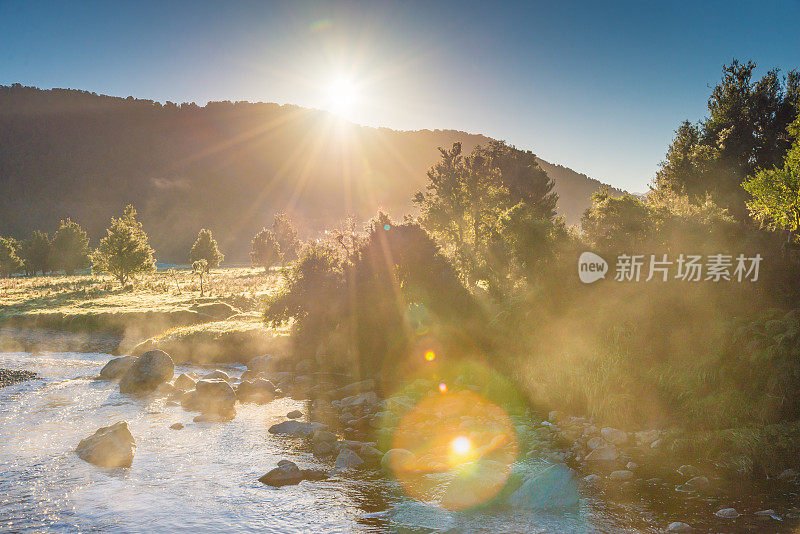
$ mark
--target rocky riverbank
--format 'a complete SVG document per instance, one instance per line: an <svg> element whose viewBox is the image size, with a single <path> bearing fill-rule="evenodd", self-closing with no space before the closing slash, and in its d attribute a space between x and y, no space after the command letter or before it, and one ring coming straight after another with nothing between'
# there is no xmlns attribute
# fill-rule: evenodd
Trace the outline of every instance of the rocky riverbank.
<svg viewBox="0 0 800 534"><path fill-rule="evenodd" d="M0 369L0 388L11 385L18 382L31 379L36 378L36 374L30 371L24 370L18 370Z"/></svg>

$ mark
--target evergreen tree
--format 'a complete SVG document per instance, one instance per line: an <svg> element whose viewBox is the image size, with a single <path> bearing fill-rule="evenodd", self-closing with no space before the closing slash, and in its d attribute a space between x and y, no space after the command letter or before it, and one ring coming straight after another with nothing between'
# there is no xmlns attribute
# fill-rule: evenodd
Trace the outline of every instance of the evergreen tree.
<svg viewBox="0 0 800 534"><path fill-rule="evenodd" d="M279 245L272 231L264 228L252 239L250 255L253 266L263 267L267 271L274 265L281 261L281 254Z"/></svg>
<svg viewBox="0 0 800 534"><path fill-rule="evenodd" d="M204 268L207 274L210 269L219 267L224 258L224 254L219 251L216 240L214 239L211 231L206 229L201 229L195 242L190 251L189 260L192 265L201 260L205 260Z"/></svg>
<svg viewBox="0 0 800 534"><path fill-rule="evenodd" d="M55 232L52 243L53 249L53 264L55 268L64 270L67 275L73 275L77 269L85 268L90 265L89 239L86 233L79 225L69 219L61 220L59 229Z"/></svg>
<svg viewBox="0 0 800 534"><path fill-rule="evenodd" d="M23 260L25 265L26 271L34 275L38 272L44 274L52 270L52 243L50 237L45 233L38 230L35 230L29 239L25 240L22 246Z"/></svg>
<svg viewBox="0 0 800 534"><path fill-rule="evenodd" d="M133 275L155 271L153 252L148 243L148 238L136 216L136 210L129 204L125 209L123 216L119 218L112 218L110 227L106 230L107 234L101 241L99 246L92 257L92 272L104 272L112 274L124 286Z"/></svg>
<svg viewBox="0 0 800 534"><path fill-rule="evenodd" d="M16 248L13 242L9 239L0 237L0 276L7 277L21 269L23 266L23 261L18 257Z"/></svg>
<svg viewBox="0 0 800 534"><path fill-rule="evenodd" d="M283 262L290 262L297 259L300 245L297 235L297 231L291 221L285 213L281 212L275 214L273 222L272 231L279 247Z"/></svg>

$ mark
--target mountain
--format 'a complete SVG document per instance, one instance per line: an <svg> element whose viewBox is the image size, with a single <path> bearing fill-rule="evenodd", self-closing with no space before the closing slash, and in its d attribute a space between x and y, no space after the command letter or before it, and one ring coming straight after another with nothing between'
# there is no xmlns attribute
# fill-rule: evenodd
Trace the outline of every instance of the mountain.
<svg viewBox="0 0 800 534"><path fill-rule="evenodd" d="M95 244L112 216L117 216L128 202L134 204L160 260L183 263L199 228L210 228L230 261L246 261L250 238L263 226L268 226L275 211L286 211L297 221L304 235L311 235L350 214L366 220L380 207L397 218L411 211L411 194L424 187L427 169L440 157L437 148L460 141L466 151L488 141L488 137L451 130L399 131L355 125L323 112L285 104L213 102L206 105L161 103L141 99L112 97L83 91L63 89L44 90L17 85L0 87L0 235L24 238L35 228L53 232L61 218L71 217L85 227ZM569 224L576 223L600 182L541 160L541 164L556 183L560 210Z"/></svg>

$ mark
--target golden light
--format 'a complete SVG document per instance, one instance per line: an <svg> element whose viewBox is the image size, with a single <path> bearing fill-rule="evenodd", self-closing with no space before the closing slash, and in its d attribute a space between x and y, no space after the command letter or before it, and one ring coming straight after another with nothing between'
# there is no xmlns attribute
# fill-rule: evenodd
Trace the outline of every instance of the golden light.
<svg viewBox="0 0 800 534"><path fill-rule="evenodd" d="M326 106L329 111L338 114L344 114L352 110L358 99L358 92L357 85L351 80L344 77L340 77L331 82L327 90L328 101Z"/></svg>
<svg viewBox="0 0 800 534"><path fill-rule="evenodd" d="M433 350L429 350L424 353L424 357L426 361L431 362L435 359L436 356L434 351Z"/></svg>
<svg viewBox="0 0 800 534"><path fill-rule="evenodd" d="M465 436L457 436L451 443L451 448L455 454L460 455L464 455L470 452L472 448L472 444L469 438Z"/></svg>
<svg viewBox="0 0 800 534"><path fill-rule="evenodd" d="M448 389L447 386L444 382L440 382L438 388L441 393L446 393Z"/></svg>

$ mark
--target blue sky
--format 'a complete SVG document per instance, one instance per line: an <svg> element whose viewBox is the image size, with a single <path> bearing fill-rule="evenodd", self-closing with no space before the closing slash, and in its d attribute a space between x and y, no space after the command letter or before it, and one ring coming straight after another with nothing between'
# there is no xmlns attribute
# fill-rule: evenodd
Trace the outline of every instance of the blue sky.
<svg viewBox="0 0 800 534"><path fill-rule="evenodd" d="M44 88L64 87L165 101L251 100L337 109L343 116L360 123L402 129L458 129L496 137L614 185L638 192L645 191L680 120L702 118L710 88L719 80L722 65L735 57L757 61L761 72L775 66L785 71L800 66L800 2L380 2L47 2L0 0L0 84L20 83ZM349 105L341 109L331 99L331 87L336 79L346 79L354 94Z"/></svg>

